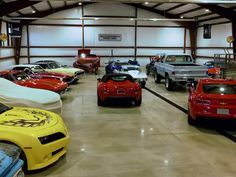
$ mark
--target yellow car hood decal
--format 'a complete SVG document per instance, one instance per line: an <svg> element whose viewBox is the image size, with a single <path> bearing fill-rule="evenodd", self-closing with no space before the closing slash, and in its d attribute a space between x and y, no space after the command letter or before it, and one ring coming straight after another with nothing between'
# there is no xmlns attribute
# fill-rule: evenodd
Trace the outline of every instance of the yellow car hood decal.
<svg viewBox="0 0 236 177"><path fill-rule="evenodd" d="M40 129L44 129L52 126L56 124L58 120L57 116L53 113L52 113L38 109L22 108L16 107L12 109L1 114L0 115L0 126L6 126L28 128Z"/></svg>

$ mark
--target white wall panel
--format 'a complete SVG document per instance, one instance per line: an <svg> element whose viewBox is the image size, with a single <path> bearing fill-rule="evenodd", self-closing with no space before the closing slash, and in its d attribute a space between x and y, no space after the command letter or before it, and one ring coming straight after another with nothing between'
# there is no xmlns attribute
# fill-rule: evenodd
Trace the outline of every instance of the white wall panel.
<svg viewBox="0 0 236 177"><path fill-rule="evenodd" d="M79 27L67 27L45 26L31 26L29 27L30 33L30 45L33 46L73 46L82 45L82 41L81 39L82 37L81 32L81 28Z"/></svg>
<svg viewBox="0 0 236 177"><path fill-rule="evenodd" d="M232 34L232 27L230 22L229 24L215 25L212 26L211 33L211 39L203 39L203 27L198 28L197 46L200 47L226 47L230 45L226 42L226 40L227 36L231 36Z"/></svg>
<svg viewBox="0 0 236 177"><path fill-rule="evenodd" d="M134 44L134 28L120 27L110 28L112 27L85 27L85 46L133 46ZM98 39L98 35L100 34L121 34L122 36L122 40L120 41L99 41Z"/></svg>
<svg viewBox="0 0 236 177"><path fill-rule="evenodd" d="M60 56L67 55L74 55L74 57L77 53L77 49L69 48L31 48L30 50L30 54L33 55L46 55L44 56L50 55L48 56L53 55L59 56L62 55Z"/></svg>
<svg viewBox="0 0 236 177"><path fill-rule="evenodd" d="M9 58L11 59L1 60L0 61L0 70L3 70L9 67L10 66L14 65L15 63L15 62L14 58Z"/></svg>
<svg viewBox="0 0 236 177"><path fill-rule="evenodd" d="M214 57L214 54L225 54L224 50L222 49L198 49L197 51L197 55L200 56L207 56ZM234 51L230 50L229 49L230 53L234 53L232 52Z"/></svg>
<svg viewBox="0 0 236 177"><path fill-rule="evenodd" d="M14 49L12 48L0 48L1 53L0 51L0 57L5 57L14 56Z"/></svg>
<svg viewBox="0 0 236 177"><path fill-rule="evenodd" d="M182 28L138 28L138 37L137 42L138 46L153 46L178 47L182 47L184 44L184 29Z"/></svg>

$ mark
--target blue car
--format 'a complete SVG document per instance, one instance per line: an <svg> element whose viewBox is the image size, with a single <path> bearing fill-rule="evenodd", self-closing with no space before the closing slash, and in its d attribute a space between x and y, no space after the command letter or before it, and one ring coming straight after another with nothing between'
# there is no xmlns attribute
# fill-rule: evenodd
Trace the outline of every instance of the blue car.
<svg viewBox="0 0 236 177"><path fill-rule="evenodd" d="M5 143L0 143L0 177L24 177L24 173L22 170L22 169L24 162L19 158L21 151L17 146Z"/></svg>

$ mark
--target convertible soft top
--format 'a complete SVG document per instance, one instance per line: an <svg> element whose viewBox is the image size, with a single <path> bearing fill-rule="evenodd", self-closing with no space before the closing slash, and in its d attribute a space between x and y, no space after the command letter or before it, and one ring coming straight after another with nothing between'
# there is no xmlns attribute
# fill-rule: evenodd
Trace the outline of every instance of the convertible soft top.
<svg viewBox="0 0 236 177"><path fill-rule="evenodd" d="M120 73L113 73L111 74L107 74L103 76L102 81L103 82L107 82L109 80L114 80L111 78L118 77L116 78L121 77L125 77L125 80L130 80L128 81L134 82L134 80L132 76L128 74Z"/></svg>

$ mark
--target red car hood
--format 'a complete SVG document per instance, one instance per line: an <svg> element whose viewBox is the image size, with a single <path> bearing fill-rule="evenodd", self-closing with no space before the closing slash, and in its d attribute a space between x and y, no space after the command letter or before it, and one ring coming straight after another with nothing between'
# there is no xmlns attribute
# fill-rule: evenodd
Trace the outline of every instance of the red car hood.
<svg viewBox="0 0 236 177"><path fill-rule="evenodd" d="M14 82L19 85L28 87L42 89L49 90L51 91L58 92L67 88L68 86L67 84L61 81L54 79L27 79L29 80L19 81Z"/></svg>

